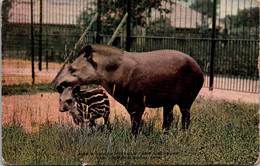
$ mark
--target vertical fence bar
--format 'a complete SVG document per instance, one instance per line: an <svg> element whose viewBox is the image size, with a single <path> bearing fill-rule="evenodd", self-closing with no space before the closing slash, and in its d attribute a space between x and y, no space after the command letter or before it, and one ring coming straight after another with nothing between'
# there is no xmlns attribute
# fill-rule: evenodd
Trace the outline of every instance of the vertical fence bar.
<svg viewBox="0 0 260 166"><path fill-rule="evenodd" d="M210 81L209 90L213 90L213 86L214 72L214 59L215 55L216 39L216 12L217 4L217 0L214 0L213 5L213 13L212 24L212 28L211 45L211 53L210 70Z"/></svg>
<svg viewBox="0 0 260 166"><path fill-rule="evenodd" d="M127 9L128 15L127 19L127 23L126 27L127 25L126 40L126 51L130 51L131 41L131 16L132 18L131 9L131 0L127 0Z"/></svg>
<svg viewBox="0 0 260 166"><path fill-rule="evenodd" d="M41 14L43 14L42 9L42 0L40 0L40 16L39 31L39 62L38 67L40 72L42 69L42 19L43 15Z"/></svg>
<svg viewBox="0 0 260 166"><path fill-rule="evenodd" d="M45 58L46 64L46 69L48 72L48 60L49 62L48 57L49 52L50 51L46 50L46 54Z"/></svg>
<svg viewBox="0 0 260 166"><path fill-rule="evenodd" d="M34 34L33 19L33 0L31 0L31 59L32 75L32 84L36 83L35 82L35 78L34 65Z"/></svg>
<svg viewBox="0 0 260 166"><path fill-rule="evenodd" d="M101 6L102 0L98 0L97 9L98 14L97 19L97 31L96 38L96 42L98 45L101 41L101 37L100 35L101 29L101 19L102 5Z"/></svg>

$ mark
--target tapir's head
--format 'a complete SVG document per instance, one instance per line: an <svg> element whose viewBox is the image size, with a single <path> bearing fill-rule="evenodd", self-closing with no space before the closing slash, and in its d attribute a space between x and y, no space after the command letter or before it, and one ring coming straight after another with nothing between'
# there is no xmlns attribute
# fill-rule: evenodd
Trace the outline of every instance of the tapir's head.
<svg viewBox="0 0 260 166"><path fill-rule="evenodd" d="M64 112L69 111L76 108L76 101L75 97L77 96L80 91L80 86L77 85L73 87L68 87L64 89L63 87L59 86L57 86L57 89L60 94L59 103L59 108L60 112Z"/></svg>
<svg viewBox="0 0 260 166"><path fill-rule="evenodd" d="M67 87L79 84L79 85L84 84L89 84L96 83L99 81L97 72L96 71L97 67L97 63L93 61L93 51L91 45L86 45L80 52L78 58L76 58L74 62L66 67L61 73L57 79L56 82L56 87L61 86Z"/></svg>
<svg viewBox="0 0 260 166"><path fill-rule="evenodd" d="M118 49L114 47L101 45L87 45L82 48L74 62L64 69L56 80L56 87L58 86L62 86L66 87L70 86L88 84L101 84L104 75L102 75L106 70L110 70L110 71L116 68L117 66L118 59L120 59L122 54L123 54L123 50Z"/></svg>

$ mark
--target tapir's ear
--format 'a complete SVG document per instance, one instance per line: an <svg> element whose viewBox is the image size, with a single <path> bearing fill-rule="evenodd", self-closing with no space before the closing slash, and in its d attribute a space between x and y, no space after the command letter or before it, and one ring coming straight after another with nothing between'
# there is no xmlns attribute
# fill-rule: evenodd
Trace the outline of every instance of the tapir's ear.
<svg viewBox="0 0 260 166"><path fill-rule="evenodd" d="M65 88L62 86L58 85L56 88L56 90L59 91L57 92L61 94L64 90Z"/></svg>
<svg viewBox="0 0 260 166"><path fill-rule="evenodd" d="M93 53L92 46L90 45L86 45L84 49L84 57L88 60L92 59L92 51Z"/></svg>
<svg viewBox="0 0 260 166"><path fill-rule="evenodd" d="M78 94L80 91L80 87L81 86L77 85L73 87L73 94Z"/></svg>
<svg viewBox="0 0 260 166"><path fill-rule="evenodd" d="M84 51L84 53L85 51L84 56L88 62L90 62L95 69L97 69L97 64L98 63L94 62L93 57L93 50L91 45L87 45L86 47L85 45Z"/></svg>

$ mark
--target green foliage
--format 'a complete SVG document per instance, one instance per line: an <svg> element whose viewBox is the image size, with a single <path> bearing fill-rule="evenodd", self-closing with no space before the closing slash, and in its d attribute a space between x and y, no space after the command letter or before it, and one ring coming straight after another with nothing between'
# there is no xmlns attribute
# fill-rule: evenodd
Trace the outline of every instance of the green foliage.
<svg viewBox="0 0 260 166"><path fill-rule="evenodd" d="M2 3L2 23L4 24L8 23L9 15L10 17L9 12L12 7L14 3L14 1L12 0L3 0Z"/></svg>
<svg viewBox="0 0 260 166"><path fill-rule="evenodd" d="M258 42L240 41L241 42L233 41L226 41L224 40L220 42L217 42L216 46L215 67L215 73L223 75L237 76L241 78L246 78L257 79L258 77L257 59L259 55L258 47Z"/></svg>
<svg viewBox="0 0 260 166"><path fill-rule="evenodd" d="M224 21L226 25L226 29L228 30L230 36L235 36L245 38L249 38L258 39L259 37L259 9L258 7L254 7L252 8L248 8L241 10L240 9L236 15L228 15L224 18L223 23Z"/></svg>
<svg viewBox="0 0 260 166"><path fill-rule="evenodd" d="M69 124L51 124L47 122L41 126L38 132L30 133L25 132L19 125L6 125L2 126L2 132L3 138L2 145L3 157L8 163L23 165L27 164L60 165L81 165L82 160L86 161L90 164L120 165L124 164L131 165L161 164L180 165L207 165L211 164L222 165L249 165L254 164L258 157L259 147L259 132L258 128L259 122L258 106L253 104L239 103L232 103L223 101L215 102L198 99L193 105L191 112L192 119L190 127L186 132L181 130L180 116L175 113L172 127L168 134L163 133L162 131L154 126L155 120L145 125L139 136L135 139L131 134L130 125L117 119L111 129L98 129L93 134L84 129L74 128Z"/></svg>
<svg viewBox="0 0 260 166"><path fill-rule="evenodd" d="M37 84L31 85L33 84L28 84L10 85L3 85L2 88L2 95L15 95L26 94L30 94L42 92L54 92L55 90L54 84L49 83L47 84Z"/></svg>
<svg viewBox="0 0 260 166"><path fill-rule="evenodd" d="M14 95L29 94L33 94L43 92L56 92L55 85L52 83L47 83L45 84L28 84L10 85L3 85L2 88L2 95ZM96 87L97 85L92 84L90 85L83 85L82 88L88 89L86 88Z"/></svg>
<svg viewBox="0 0 260 166"><path fill-rule="evenodd" d="M164 18L162 19L156 20L150 23L150 25L147 29L146 35L149 36L160 36L168 34L166 35L168 36L176 36L178 35L176 30L173 29L175 28L171 26L171 20L168 18Z"/></svg>
<svg viewBox="0 0 260 166"><path fill-rule="evenodd" d="M2 41L5 41L7 36L6 32L8 27L7 28L8 20L10 15L9 12L12 7L14 3L14 1L12 0L3 0L2 3L1 9L2 23Z"/></svg>
<svg viewBox="0 0 260 166"><path fill-rule="evenodd" d="M102 26L101 33L107 35L111 35L115 29L119 24L127 11L128 5L127 7L127 2L124 0L107 0L105 1L100 1L102 2L101 7L101 17L100 21ZM146 18L151 17L151 9L156 9L162 13L168 13L172 12L160 4L162 3L161 2L166 0L149 0L145 1L141 0L136 0L138 1L131 2L131 12L130 14L133 20L132 22L132 26L134 27L138 25L144 27L148 26L147 25ZM92 18L95 13L93 13L89 14L89 10L91 10L91 8L82 13L78 20L78 23L86 27L88 26ZM98 5L96 1L95 5Z"/></svg>
<svg viewBox="0 0 260 166"><path fill-rule="evenodd" d="M214 73L228 77L235 76L239 78L258 79L258 74L257 64L259 53L258 49L259 47L258 42L253 40L216 40L216 46L214 64ZM193 57L200 66L204 73L205 74L209 74L209 69L211 54L211 39L191 39L186 38L180 39L171 38L155 37L137 38L133 45L134 51L139 52L143 52L152 50L169 49L173 49L181 51Z"/></svg>
<svg viewBox="0 0 260 166"><path fill-rule="evenodd" d="M199 12L203 15L205 15L209 17L210 18L214 17L213 16L213 0L197 0L193 2L190 6L190 8L195 10ZM220 0L217 0L217 5L220 5Z"/></svg>
<svg viewBox="0 0 260 166"><path fill-rule="evenodd" d="M54 84L50 83L46 83L48 84L28 84L10 85L3 85L2 88L2 95L8 95L6 96L13 95L32 94L36 93L45 92L56 92L56 90ZM92 84L90 85L83 85L82 88L88 89L86 88L96 87L97 85Z"/></svg>
<svg viewBox="0 0 260 166"><path fill-rule="evenodd" d="M253 7L255 8L251 8L240 10L238 11L237 15L235 15L229 16L231 15L226 16L226 21L229 22L232 27L238 27L243 26L247 27L249 26L258 27L259 25L259 8L257 7Z"/></svg>

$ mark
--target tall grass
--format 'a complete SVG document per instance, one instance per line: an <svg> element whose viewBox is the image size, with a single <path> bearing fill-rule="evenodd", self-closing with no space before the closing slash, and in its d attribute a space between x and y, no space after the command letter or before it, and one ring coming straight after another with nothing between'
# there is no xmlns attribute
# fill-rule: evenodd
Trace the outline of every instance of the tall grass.
<svg viewBox="0 0 260 166"><path fill-rule="evenodd" d="M158 120L154 119L144 125L140 134L137 138L132 137L130 126L127 122L116 120L112 126L112 129L97 129L93 134L85 129L75 128L70 123L62 124L46 122L40 126L39 131L35 132L27 133L17 124L11 124L2 126L3 144L3 158L10 164L28 164L33 165L37 164L52 165L81 165L83 160L90 164L114 164L167 164L176 165L197 164L201 165L216 164L243 165L254 164L258 157L259 147L259 132L258 127L259 121L258 106L253 104L239 103L232 103L223 101L219 102L215 102L203 100L197 100L193 105L191 112L192 119L191 124L189 129L184 132L181 128L180 117L179 113L174 115L174 121L170 130L166 135L158 126Z"/></svg>

